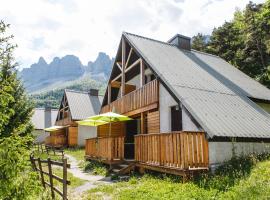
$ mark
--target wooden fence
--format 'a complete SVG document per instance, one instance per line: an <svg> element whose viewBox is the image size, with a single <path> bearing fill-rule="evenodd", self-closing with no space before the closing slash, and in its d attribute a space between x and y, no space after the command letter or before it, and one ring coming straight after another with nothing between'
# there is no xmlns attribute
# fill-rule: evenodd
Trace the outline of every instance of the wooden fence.
<svg viewBox="0 0 270 200"><path fill-rule="evenodd" d="M202 168L207 168L209 163L208 158L208 143L205 137L205 133L201 132L174 132L170 133L148 134L135 135L135 160L139 162L154 166L169 167L181 169Z"/></svg>
<svg viewBox="0 0 270 200"><path fill-rule="evenodd" d="M50 188L51 192L52 199L56 199L55 192L59 194L62 198L63 200L67 200L67 185L71 185L69 180L67 180L67 168L70 168L70 164L67 164L67 159L63 159L63 162L54 161L49 158L46 160L41 160L40 158L36 158L32 155L31 154L30 159L33 170L38 172L39 173L41 182L44 188L46 188L46 186ZM53 173L53 165L62 167L63 171L63 178L60 177L54 174ZM56 180L62 183L62 191L61 191L56 187L54 185L53 180ZM45 180L45 176L47 176L49 180L49 182ZM47 170L45 170L45 167L47 167Z"/></svg>
<svg viewBox="0 0 270 200"><path fill-rule="evenodd" d="M109 137L95 138L87 139L86 141L86 145L85 150L86 148L86 156L90 158L95 158L112 161L112 160L116 159L121 160L124 158L124 137L122 136L118 136L120 137Z"/></svg>
<svg viewBox="0 0 270 200"><path fill-rule="evenodd" d="M64 158L64 150L62 149L58 149L52 146L50 146L40 143L35 143L33 146L34 153L36 151L40 153L47 153L47 155L52 156L61 156L63 160Z"/></svg>

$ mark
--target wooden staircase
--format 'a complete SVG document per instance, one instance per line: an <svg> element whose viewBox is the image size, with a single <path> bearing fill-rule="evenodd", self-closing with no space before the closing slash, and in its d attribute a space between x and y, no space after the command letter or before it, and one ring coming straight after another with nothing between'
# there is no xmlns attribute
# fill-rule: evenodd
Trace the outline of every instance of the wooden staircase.
<svg viewBox="0 0 270 200"><path fill-rule="evenodd" d="M117 175L118 176L123 175L130 174L131 171L134 171L135 167L135 162L133 159L132 161L128 160L124 160L124 161L120 163L114 164L111 165L110 170L111 171L113 175Z"/></svg>

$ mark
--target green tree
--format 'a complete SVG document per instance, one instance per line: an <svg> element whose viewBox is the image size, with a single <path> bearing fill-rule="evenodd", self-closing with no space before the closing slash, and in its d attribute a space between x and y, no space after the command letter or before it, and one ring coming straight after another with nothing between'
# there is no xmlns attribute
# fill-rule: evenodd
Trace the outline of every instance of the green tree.
<svg viewBox="0 0 270 200"><path fill-rule="evenodd" d="M194 49L200 51L207 52L208 50L208 43L207 38L208 40L207 36L202 34L203 33L198 33L198 34L192 37L192 49Z"/></svg>
<svg viewBox="0 0 270 200"><path fill-rule="evenodd" d="M9 25L6 25L2 20L0 23L0 103L1 101L0 110L0 138L9 136L12 134L18 134L22 136L26 135L31 133L33 129L31 122L31 117L33 109L33 104L28 98L22 85L20 81L17 77L16 67L17 65L15 61L14 62L13 52L16 47L17 46L11 43L12 35L6 35L6 32Z"/></svg>
<svg viewBox="0 0 270 200"><path fill-rule="evenodd" d="M268 0L263 4L257 4L250 2L248 3L243 11L238 10L234 13L234 17L232 21L226 22L221 26L214 29L211 35L210 40L205 49L202 36L199 33L196 37L196 49L217 55L224 59L251 77L257 80L269 88L270 88L270 16L270 0Z"/></svg>
<svg viewBox="0 0 270 200"><path fill-rule="evenodd" d="M39 195L42 189L36 173L31 171L29 160L29 146L32 140L29 136L21 137L17 135L13 135L11 136L0 139L0 168L1 166L0 175L0 199L6 200L17 199L19 200L24 199L39 199Z"/></svg>
<svg viewBox="0 0 270 200"><path fill-rule="evenodd" d="M17 77L16 68L15 70L16 64L13 57L13 52L16 47L17 46L11 43L13 36L6 35L6 32L9 26L2 21L0 21L0 199L6 200L17 199L19 200L24 199L38 199L41 190L36 172L32 172L29 163L30 148L33 141L31 136L32 126L30 119L32 113L33 107L25 93L24 89L20 81Z"/></svg>

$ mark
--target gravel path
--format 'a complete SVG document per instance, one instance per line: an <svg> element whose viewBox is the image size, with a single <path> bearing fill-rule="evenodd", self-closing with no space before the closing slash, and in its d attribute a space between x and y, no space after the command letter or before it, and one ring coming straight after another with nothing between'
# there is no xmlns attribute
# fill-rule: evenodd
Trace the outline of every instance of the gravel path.
<svg viewBox="0 0 270 200"><path fill-rule="evenodd" d="M71 166L70 165L70 169L68 169L68 172L72 173L73 175L74 176L83 180L86 180L86 183L80 186L73 189L74 193L73 192L72 196L76 196L76 199L81 199L77 197L79 197L83 194L82 193L88 190L96 187L101 184L110 184L112 183L110 177L106 177L98 175L92 175L88 173L83 172L82 169L80 169L78 165L78 161L73 156L65 154L65 157L67 157Z"/></svg>

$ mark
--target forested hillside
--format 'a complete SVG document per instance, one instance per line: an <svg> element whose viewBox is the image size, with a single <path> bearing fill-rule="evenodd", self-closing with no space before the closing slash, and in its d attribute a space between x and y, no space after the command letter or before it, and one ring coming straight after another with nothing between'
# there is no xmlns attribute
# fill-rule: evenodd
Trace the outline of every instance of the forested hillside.
<svg viewBox="0 0 270 200"><path fill-rule="evenodd" d="M269 0L262 4L257 4L250 2L243 11L238 10L234 13L234 17L232 21L226 22L221 26L213 29L211 36L205 35L200 33L192 38L192 48L201 51L217 55L221 57L251 77L262 83L267 87L270 88L270 2Z"/></svg>
<svg viewBox="0 0 270 200"><path fill-rule="evenodd" d="M35 102L35 106L38 107L45 107L58 108L64 91L64 89L69 89L83 91L89 91L90 88L97 89L99 89L99 94L104 94L105 86L104 82L100 82L93 80L86 76L82 78L75 81L68 82L67 84L64 84L60 87L46 91L39 93L29 95L31 99Z"/></svg>

